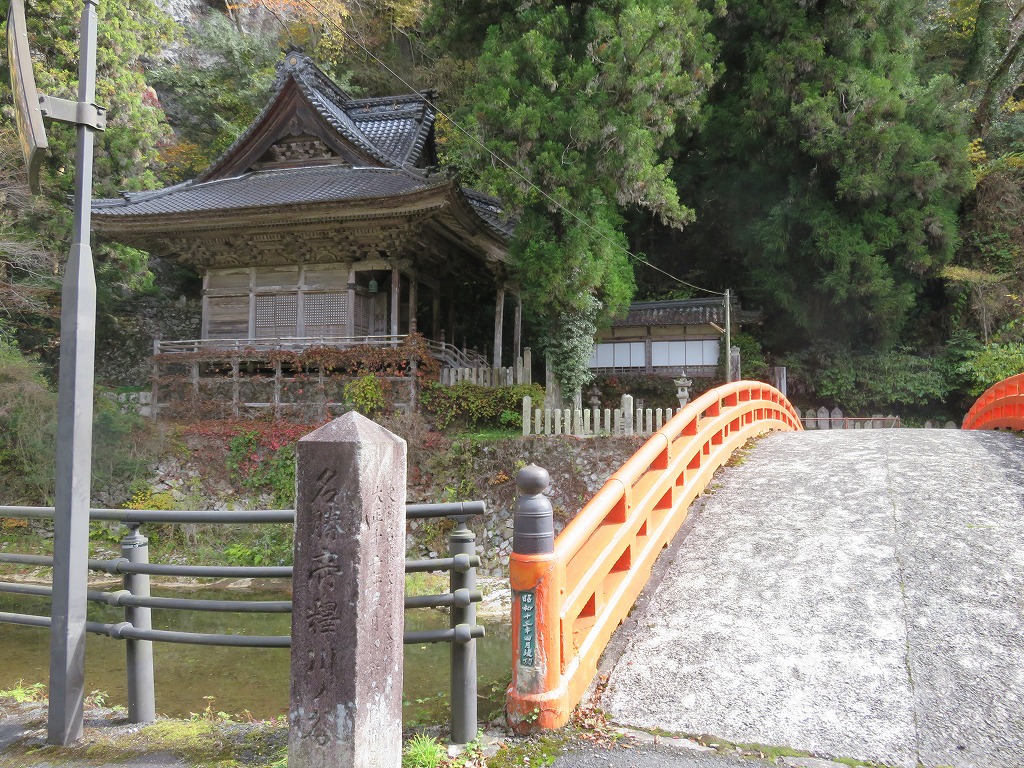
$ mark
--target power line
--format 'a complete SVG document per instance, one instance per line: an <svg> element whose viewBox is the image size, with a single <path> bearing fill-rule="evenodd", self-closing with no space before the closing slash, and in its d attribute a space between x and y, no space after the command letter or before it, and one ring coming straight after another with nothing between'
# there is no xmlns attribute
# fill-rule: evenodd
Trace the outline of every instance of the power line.
<svg viewBox="0 0 1024 768"><path fill-rule="evenodd" d="M707 289L686 281L656 266L617 243L577 214L570 210L538 186L517 168L486 146L481 139L466 129L424 95L424 100L436 113L444 118L497 162L562 212L573 219L613 247L623 252L631 259L687 287L709 294L724 297L726 293ZM363 51L366 55L409 90L412 94L421 94L417 89L372 52L356 37L317 7L309 0L300 0L316 13L328 24L336 29Z"/></svg>

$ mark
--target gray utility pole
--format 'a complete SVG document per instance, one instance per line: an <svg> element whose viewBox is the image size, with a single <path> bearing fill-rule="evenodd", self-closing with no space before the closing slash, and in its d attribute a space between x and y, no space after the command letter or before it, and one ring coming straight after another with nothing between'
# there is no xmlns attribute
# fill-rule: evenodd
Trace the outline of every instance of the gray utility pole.
<svg viewBox="0 0 1024 768"><path fill-rule="evenodd" d="M726 372L725 379L727 383L732 382L731 321L731 291L727 288L724 293L725 334L725 364Z"/></svg>
<svg viewBox="0 0 1024 768"><path fill-rule="evenodd" d="M44 116L77 124L76 180L72 242L62 289L56 469L57 473L50 664L48 744L67 745L81 738L84 700L84 666L89 519L90 509L96 289L90 240L94 131L103 129L103 112L94 106L95 94L97 23L96 0L84 0L80 31L79 93L78 104L41 96L40 101Z"/></svg>
<svg viewBox="0 0 1024 768"><path fill-rule="evenodd" d="M94 131L105 130L105 111L95 105L97 26L96 0L85 0L80 24L79 100L72 101L39 94L35 85L23 0L9 0L7 23L8 52L18 134L26 160L30 189L38 195L41 158L48 145L42 117L76 125L78 133L72 243L63 281L62 297L56 468L57 474L52 607L48 740L50 744L67 745L81 737L84 696L84 652L87 597L88 531L90 504L96 289L90 242Z"/></svg>

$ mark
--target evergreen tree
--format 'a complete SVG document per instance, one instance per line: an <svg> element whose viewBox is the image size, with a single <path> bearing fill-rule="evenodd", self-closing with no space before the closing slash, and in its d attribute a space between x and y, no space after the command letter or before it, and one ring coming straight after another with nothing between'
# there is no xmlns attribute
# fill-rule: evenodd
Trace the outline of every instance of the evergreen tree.
<svg viewBox="0 0 1024 768"><path fill-rule="evenodd" d="M964 133L955 113L953 80L940 76L923 85L915 74L914 12L919 10L911 0L797 3L780 0L735 0L714 29L722 43L725 75L714 88L705 132L691 145L680 186L698 205L702 242L723 244L744 267L747 297L765 302L776 338L796 344L817 336L883 347L896 339L924 286L952 256L957 243L957 207L970 182Z"/></svg>
<svg viewBox="0 0 1024 768"><path fill-rule="evenodd" d="M159 186L156 170L159 166L159 146L170 134L163 112L146 80L146 66L168 46L178 33L173 21L150 0L104 0L97 9L98 23L96 101L108 110L106 130L97 134L93 184L97 195L112 196L122 189L145 189ZM77 101L79 49L78 28L83 4L78 0L34 0L27 10L28 33L35 64L34 73L40 92ZM46 125L50 148L47 167L53 198L63 200L74 184L75 127L51 122ZM2 87L5 102L10 102L9 79L5 69Z"/></svg>
<svg viewBox="0 0 1024 768"><path fill-rule="evenodd" d="M171 134L156 96L146 79L147 67L178 34L173 21L150 0L103 0L98 9L96 102L107 109L107 127L95 137L93 188L95 196L115 196L121 190L149 189L161 186L159 149ZM7 268L0 271L0 280L10 281L10 287L0 287L0 294L25 296L31 288L33 303L22 303L18 341L23 349L41 352L48 363L56 353L54 321L59 294L59 269L68 251L71 215L67 202L74 185L76 128L67 124L48 122L46 128L50 147L42 172L43 198L31 201L20 195L0 192L0 241L5 242ZM78 0L34 0L27 8L27 28L37 87L48 95L77 101L79 49L78 31L83 4ZM133 290L151 288L147 255L134 249L95 242L94 255L96 261L99 321L101 329L119 300ZM4 119L13 123L9 77L4 56L0 82ZM48 262L45 276L36 268L24 265ZM6 15L6 3L0 1L0 12ZM8 178L10 183L23 184L20 179Z"/></svg>
<svg viewBox="0 0 1024 768"><path fill-rule="evenodd" d="M622 231L624 207L638 206L653 212L669 226L679 227L692 218L692 211L681 204L669 175L672 165L661 156L662 147L680 125L694 122L703 96L714 77L713 42L704 30L710 17L691 0L599 0L595 2L473 3L439 0L429 25L435 30L447 30L445 44L470 56L480 44L476 85L469 91L463 122L493 152L516 168L512 171L471 140L456 141L456 153L476 161L481 186L500 197L520 220L509 255L529 314L536 319L562 385L569 393L585 383L595 328L629 303L635 286Z"/></svg>

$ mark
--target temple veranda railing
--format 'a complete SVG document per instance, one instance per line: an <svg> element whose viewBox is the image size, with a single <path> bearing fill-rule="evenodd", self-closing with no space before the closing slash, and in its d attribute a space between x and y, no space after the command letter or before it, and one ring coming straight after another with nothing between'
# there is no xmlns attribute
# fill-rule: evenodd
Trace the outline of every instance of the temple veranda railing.
<svg viewBox="0 0 1024 768"><path fill-rule="evenodd" d="M532 359L529 347L508 367L493 368L478 352L416 335L384 336L331 336L225 339L153 340L152 384L146 405L154 418L169 405L189 413L201 412L208 417L272 415L304 415L319 419L347 411L342 387L351 377L336 370L338 354L353 350L391 350L405 357L390 356L391 374L377 374L388 381L396 404L415 410L421 373L436 377L443 386L452 386L463 382L492 387L531 384Z"/></svg>
<svg viewBox="0 0 1024 768"><path fill-rule="evenodd" d="M359 335L355 336L321 336L225 339L213 338L182 340L170 340L154 339L153 356L180 353L220 352L229 357L249 352L299 351L316 347L327 347L341 349L360 347L383 348L400 346L410 337L406 335ZM475 350L461 349L454 345L443 341L424 339L425 344L433 355L445 366L456 368L486 368L488 362Z"/></svg>

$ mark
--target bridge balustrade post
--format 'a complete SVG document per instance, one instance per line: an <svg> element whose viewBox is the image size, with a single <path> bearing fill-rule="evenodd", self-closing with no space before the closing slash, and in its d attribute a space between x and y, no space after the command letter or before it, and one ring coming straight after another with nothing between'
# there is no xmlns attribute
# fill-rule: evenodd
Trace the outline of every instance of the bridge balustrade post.
<svg viewBox="0 0 1024 768"><path fill-rule="evenodd" d="M404 606L406 447L405 441L357 413L350 412L305 436L297 443L297 465L288 762L291 768L399 768L401 763Z"/></svg>
<svg viewBox="0 0 1024 768"><path fill-rule="evenodd" d="M514 514L513 547L509 565L513 599L512 614L513 678L507 699L507 715L510 726L519 732L554 727L564 722L569 703L562 682L561 666L559 601L561 588L554 547L553 511L550 499L543 495L550 481L548 471L532 464L517 472L516 482L519 493Z"/></svg>
<svg viewBox="0 0 1024 768"><path fill-rule="evenodd" d="M147 640L126 639L127 694L128 700L128 718L130 723L148 723L156 720L153 643ZM149 563L148 540L140 531L140 523L128 523L129 533L120 541L121 555L132 564L145 564ZM134 597L151 597L150 576L146 574L126 574L123 579L124 589ZM137 629L152 630L151 608L125 606L125 621Z"/></svg>
<svg viewBox="0 0 1024 768"><path fill-rule="evenodd" d="M463 642L451 642L450 647L450 668L451 740L453 744L467 744L477 737L478 715L477 657L476 639L470 638ZM449 534L449 557L454 558L460 555L472 557L476 554L475 534L467 526L465 518L459 516L456 520L456 528ZM450 612L450 627L455 630L460 625L476 626L476 606L472 601L465 604L455 603ZM465 571L451 570L450 575L450 592L455 595L460 589L470 592L476 589L476 569L472 567Z"/></svg>

